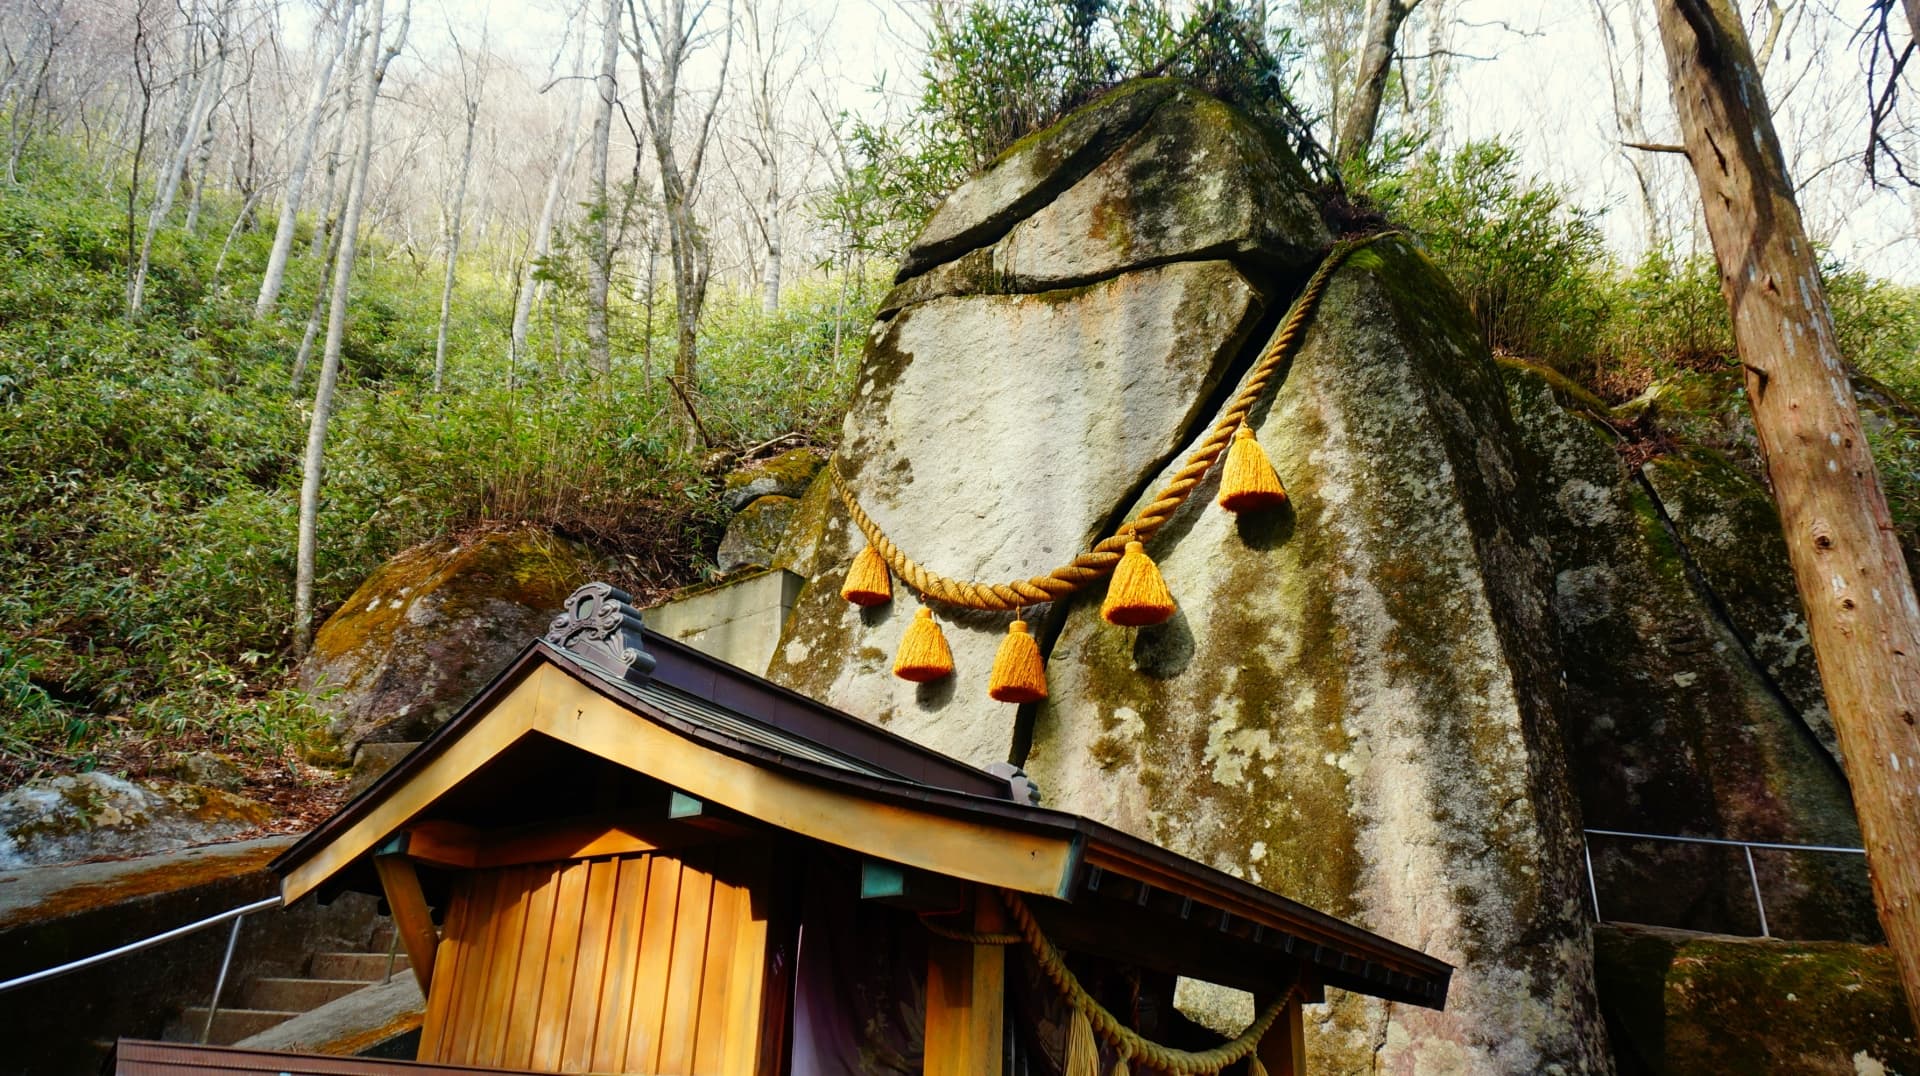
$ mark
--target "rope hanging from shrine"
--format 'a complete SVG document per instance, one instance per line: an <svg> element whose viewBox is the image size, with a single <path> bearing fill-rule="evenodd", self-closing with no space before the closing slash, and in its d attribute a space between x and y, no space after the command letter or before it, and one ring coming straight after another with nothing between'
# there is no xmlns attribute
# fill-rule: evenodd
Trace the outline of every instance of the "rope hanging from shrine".
<svg viewBox="0 0 1920 1076"><path fill-rule="evenodd" d="M1000 894L1017 930L1013 932L983 932L954 929L923 915L920 920L930 932L949 940L978 945L1025 945L1043 975L1072 1011L1065 1076L1098 1076L1098 1040L1106 1042L1119 1057L1109 1076L1130 1076L1133 1060L1169 1076L1214 1076L1242 1059L1249 1059L1248 1076L1266 1076L1266 1071L1254 1051L1301 991L1298 983L1260 1008L1252 1022L1235 1039L1204 1051L1185 1051L1155 1043L1130 1028L1089 993L1042 930L1023 899L1004 889Z"/></svg>
<svg viewBox="0 0 1920 1076"><path fill-rule="evenodd" d="M1112 576L1100 615L1111 624L1137 627L1163 623L1177 608L1145 545L1182 507L1223 454L1227 457L1217 502L1228 511L1242 513L1274 509L1288 502L1284 486L1246 419L1297 350L1335 271L1354 253L1393 231L1339 240L1318 265L1223 412L1152 501L1119 528L1068 563L1027 579L993 583L956 579L930 569L906 554L862 506L834 456L828 465L842 504L867 541L849 569L840 595L853 604L870 607L891 601L894 578L926 598L961 608L1016 613L993 665L988 694L1000 702L1038 702L1046 697L1044 663L1022 614L1025 608L1060 599ZM952 673L952 654L930 608L923 604L905 632L894 665L895 675L915 683L938 680Z"/></svg>

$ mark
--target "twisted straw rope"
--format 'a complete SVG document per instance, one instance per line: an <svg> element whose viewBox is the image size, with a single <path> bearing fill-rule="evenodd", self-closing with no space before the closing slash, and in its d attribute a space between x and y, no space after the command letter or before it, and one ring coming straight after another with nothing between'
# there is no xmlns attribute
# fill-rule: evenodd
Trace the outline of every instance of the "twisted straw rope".
<svg viewBox="0 0 1920 1076"><path fill-rule="evenodd" d="M1252 1023L1232 1041L1204 1051L1182 1051L1148 1040L1126 1026L1085 990L1053 945L1041 931L1026 903L1012 892L1002 890L1003 898L1019 932L1036 958L1039 967L1069 1004L1086 1016L1096 1035L1110 1043L1127 1059L1134 1059L1171 1076L1211 1076L1253 1053L1278 1018L1301 991L1298 982L1261 1009Z"/></svg>
<svg viewBox="0 0 1920 1076"><path fill-rule="evenodd" d="M1138 515L1069 563L1025 580L991 584L957 579L932 571L906 555L859 504L835 457L829 460L833 479L849 515L895 575L918 592L948 604L980 610L1008 611L1060 599L1112 573L1129 541L1150 539L1178 510L1227 447L1236 429L1263 395L1274 376L1297 347L1335 271L1351 254L1391 232L1338 241L1313 273L1230 404L1176 474Z"/></svg>

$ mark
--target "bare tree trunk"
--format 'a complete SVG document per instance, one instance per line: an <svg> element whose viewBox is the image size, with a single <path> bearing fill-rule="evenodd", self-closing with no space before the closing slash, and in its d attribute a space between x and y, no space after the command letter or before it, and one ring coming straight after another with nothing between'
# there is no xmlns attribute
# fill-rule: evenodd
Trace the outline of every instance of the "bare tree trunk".
<svg viewBox="0 0 1920 1076"><path fill-rule="evenodd" d="M324 121L333 72L351 40L351 24L357 0L346 0L339 14L336 40L309 91L306 123L289 173L274 240L255 307L255 319L265 319L272 311L284 284L285 271L292 248L306 182L311 169L312 159Z"/></svg>
<svg viewBox="0 0 1920 1076"><path fill-rule="evenodd" d="M436 341L433 381L433 392L438 393L443 390L451 308L462 229L464 204L472 168L477 121L483 90L484 70L484 66L475 75L466 96L466 122L460 167L446 235L446 258ZM486 64L483 39L481 65Z"/></svg>
<svg viewBox="0 0 1920 1076"><path fill-rule="evenodd" d="M129 309L137 316L142 308L153 243L156 234L170 213L191 153L205 124L207 111L211 106L213 85L216 80L210 72L202 72L198 80L198 86L182 122L183 131L175 144L175 148L158 180L155 199L149 210L148 219L130 291Z"/></svg>
<svg viewBox="0 0 1920 1076"><path fill-rule="evenodd" d="M1878 912L1916 1020L1920 1020L1920 611L1860 421L1849 378L1766 98L1740 19L1729 0L1656 0L1675 106L1697 180L1731 315L1758 438L1772 483L1863 836Z"/></svg>
<svg viewBox="0 0 1920 1076"><path fill-rule="evenodd" d="M367 78L360 116L360 141L349 186L346 212L340 226L339 251L334 269L327 332L303 462L297 542L293 651L303 657L310 647L313 629L313 591L317 545L317 522L327 428L339 371L358 227L363 208L371 160L378 90L389 64L404 43L410 19L410 4L404 11L394 43L383 51L381 37L385 0L372 0Z"/></svg>
<svg viewBox="0 0 1920 1076"><path fill-rule="evenodd" d="M1354 94L1341 118L1336 142L1338 156L1343 162L1362 159L1373 142L1385 89L1391 70L1398 30L1422 0L1369 0L1365 21L1364 44L1359 63Z"/></svg>
<svg viewBox="0 0 1920 1076"><path fill-rule="evenodd" d="M592 198L589 223L587 330L590 361L594 369L604 375L611 369L608 317L608 298L613 254L610 219L613 209L608 194L609 156L613 109L618 95L616 74L620 42L620 0L606 0L603 9L602 55L596 85L599 97L591 140L590 186Z"/></svg>
<svg viewBox="0 0 1920 1076"><path fill-rule="evenodd" d="M1625 16L1632 34L1632 53L1621 55L1612 19L1607 9L1608 0L1593 0L1593 9L1600 31L1612 91L1616 128L1622 144L1621 152L1634 176L1646 220L1645 239L1649 253L1664 251L1667 246L1667 229L1655 195L1652 165L1632 145L1650 143L1644 121L1644 66L1645 46L1637 0L1629 0ZM1633 66L1630 75L1624 68L1630 62Z"/></svg>
<svg viewBox="0 0 1920 1076"><path fill-rule="evenodd" d="M564 150L551 177L541 213L535 224L521 278L510 335L510 360L516 363L525 354L534 300L541 282L536 277L540 262L550 253L552 233L559 207L580 143L573 133L577 123L577 111L573 120L561 133Z"/></svg>
<svg viewBox="0 0 1920 1076"><path fill-rule="evenodd" d="M715 89L693 127L693 136L686 141L687 159L681 158L681 138L676 121L683 98L692 97L682 80L685 62L711 33L698 25L708 9L704 4L689 10L686 0L659 0L658 8L642 0L628 0L628 12L633 22L635 58L640 70L640 84L650 141L654 147L668 229L670 259L674 272L676 347L674 370L668 382L680 407L685 447L692 451L706 438L693 400L697 384L697 327L707 288L711 265L707 239L694 218L693 205L722 89ZM724 87L732 49L734 20L731 0L722 15L723 46L716 87ZM650 40L655 55L650 64L646 49Z"/></svg>
<svg viewBox="0 0 1920 1076"><path fill-rule="evenodd" d="M315 233L324 237L326 243L318 284L315 289L302 339L293 362L290 375L290 387L294 394L298 392L316 340L323 324L329 293L328 282L331 278L339 251L339 214L329 210Z"/></svg>

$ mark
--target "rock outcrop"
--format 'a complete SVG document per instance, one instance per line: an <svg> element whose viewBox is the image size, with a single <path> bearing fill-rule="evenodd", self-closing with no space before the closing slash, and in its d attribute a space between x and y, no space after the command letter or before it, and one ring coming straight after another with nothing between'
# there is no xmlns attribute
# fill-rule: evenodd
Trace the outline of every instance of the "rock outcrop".
<svg viewBox="0 0 1920 1076"><path fill-rule="evenodd" d="M311 653L298 669L301 686L317 693L333 734L348 749L369 742L420 741L445 721L530 641L542 635L570 592L602 571L600 559L585 548L532 527L433 541L403 552L372 573L317 633Z"/></svg>
<svg viewBox="0 0 1920 1076"><path fill-rule="evenodd" d="M1314 1055L1336 1072L1371 1063L1390 1071L1526 1072L1603 1068L1605 1043L1592 1013L1592 980L1576 875L1578 824L1563 766L1543 529L1522 498L1499 377L1459 299L1428 262L1393 238L1360 253L1336 278L1283 385L1251 422L1294 493L1291 511L1237 518L1212 505L1215 481L1205 483L1150 547L1183 611L1165 625L1132 633L1102 624L1095 595L1073 603L1048 665L1053 697L1036 714L1027 769L1051 798L1419 947L1458 966L1445 1014L1342 997L1318 1012Z"/></svg>
<svg viewBox="0 0 1920 1076"><path fill-rule="evenodd" d="M1860 838L1845 780L1829 747L1832 735L1775 511L1763 488L1711 451L1683 447L1630 469L1621 456L1606 406L1542 369L1512 362L1505 365L1521 446L1535 461L1534 489L1547 517L1568 703L1565 733L1588 828L1858 847ZM1602 912L1610 918L1724 932L1761 931L1743 855L1738 849L1595 838L1592 846ZM1857 857L1762 852L1755 858L1772 929L1789 937L1874 941L1878 935L1865 873Z"/></svg>
<svg viewBox="0 0 1920 1076"><path fill-rule="evenodd" d="M1622 1073L1650 1076L1749 1073L1793 1073L1802 1076L1886 1076L1920 1071L1920 1041L1907 1008L1889 949L1841 943L1799 943L1693 934L1640 927L1605 927L1596 932L1601 999Z"/></svg>
<svg viewBox="0 0 1920 1076"><path fill-rule="evenodd" d="M1151 544L1182 611L1169 625L1131 632L1098 623L1099 588L1029 616L1050 656L1051 702L1019 709L986 700L986 675L1008 617L937 608L955 656L955 677L920 687L890 677L891 654L920 599L901 585L890 605L861 611L836 595L861 538L821 479L784 545L807 577L770 676L976 764L1013 760L1030 768L1051 805L1093 815L1457 963L1448 1009L1439 1013L1337 996L1309 1022L1315 1071L1595 1072L1610 1066L1595 1002L1574 800L1563 754L1550 569L1541 515L1525 494L1501 381L1457 294L1404 240L1384 240L1341 270L1286 381L1252 418L1297 498L1293 511L1236 520L1213 506L1206 486ZM1047 571L1111 531L1209 423L1330 237L1314 211L1298 164L1232 109L1186 89L1152 83L1123 90L1029 140L950 198L911 253L870 337L839 457L852 494L908 554L948 576L999 581Z"/></svg>
<svg viewBox="0 0 1920 1076"><path fill-rule="evenodd" d="M0 796L0 871L97 859L147 855L230 839L258 828L273 815L266 805L224 790L166 780L137 781L97 771L35 780Z"/></svg>

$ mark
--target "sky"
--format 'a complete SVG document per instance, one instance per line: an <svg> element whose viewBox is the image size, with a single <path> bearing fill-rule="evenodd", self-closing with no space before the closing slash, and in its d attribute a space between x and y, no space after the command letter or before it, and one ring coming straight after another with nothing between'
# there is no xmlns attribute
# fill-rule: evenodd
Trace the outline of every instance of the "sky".
<svg viewBox="0 0 1920 1076"><path fill-rule="evenodd" d="M1603 47L1590 0L1450 0L1454 23L1445 144L1456 146L1467 139L1500 137L1517 146L1525 171L1564 186L1576 204L1601 211L1600 224L1614 250L1631 260L1644 248L1645 220L1615 129ZM1814 175L1800 198L1809 232L1848 265L1908 283L1920 282L1920 200L1910 191L1871 191L1856 160L1863 143L1864 79L1845 13L1866 5L1848 0L1801 0L1804 13L1784 39L1768 79L1781 137L1798 180ZM844 106L875 119L888 114L890 101L876 87L890 87L892 114L901 114L914 87L920 37L909 5L893 0L786 0L790 8L823 33L823 53L807 66L802 79L830 88ZM450 23L471 40L486 22L495 41L533 65L550 65L568 26L569 0L421 0L416 18ZM1645 22L1644 91L1649 136L1658 142L1680 142L1668 100L1664 59L1643 0L1606 0L1619 18L1636 8ZM1697 217L1697 193L1682 157L1666 156L1652 163L1681 242L1704 250L1705 239L1685 221ZM444 33L416 33L420 48L431 51ZM1402 40L1403 52L1425 52L1425 40Z"/></svg>

